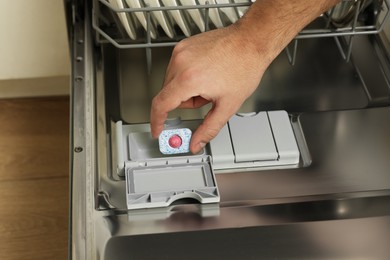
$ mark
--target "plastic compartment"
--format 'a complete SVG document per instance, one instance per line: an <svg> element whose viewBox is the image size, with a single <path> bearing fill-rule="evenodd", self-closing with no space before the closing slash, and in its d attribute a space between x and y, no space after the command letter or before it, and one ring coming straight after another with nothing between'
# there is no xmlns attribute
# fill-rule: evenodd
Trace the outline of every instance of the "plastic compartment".
<svg viewBox="0 0 390 260"><path fill-rule="evenodd" d="M214 203L219 201L220 197L215 179L214 170L222 171L227 170L269 168L295 168L299 166L300 154L290 119L286 111L267 112L240 114L233 116L215 139L211 141L209 146L198 154L165 155L160 152L157 140L151 137L150 124L136 124L124 125L119 120L115 125L115 148L118 175L126 178L126 200L128 209L136 209L168 206L175 201L182 199L194 199L202 203ZM166 125L166 129L186 127L194 131L201 121L182 121L178 119L169 121Z"/></svg>
<svg viewBox="0 0 390 260"><path fill-rule="evenodd" d="M127 202L128 209L133 209L159 207L165 207L180 199L194 199L202 203L215 203L220 201L219 194L216 184L215 177L210 166L209 161L205 158L205 162L197 163L183 164L164 166L157 166L130 168L126 173L126 180Z"/></svg>
<svg viewBox="0 0 390 260"><path fill-rule="evenodd" d="M183 199L194 199L202 203L214 203L219 202L220 198L213 171L210 158L206 153L204 149L198 154L164 155L159 150L158 141L151 137L150 128L150 124L123 125L119 120L115 125L115 142L117 158L117 171L120 176L125 176L126 182L126 200L128 209L136 209L160 207L165 207L178 200ZM194 121L181 122L179 119L168 122L167 128L180 127L184 126L194 129L198 124Z"/></svg>
<svg viewBox="0 0 390 260"><path fill-rule="evenodd" d="M286 111L274 111L270 112L266 112L243 114L233 116L215 139L210 142L210 148L213 161L213 166L215 170L244 168L263 167L273 166L282 167L298 167L300 157L300 153L290 121L289 117Z"/></svg>

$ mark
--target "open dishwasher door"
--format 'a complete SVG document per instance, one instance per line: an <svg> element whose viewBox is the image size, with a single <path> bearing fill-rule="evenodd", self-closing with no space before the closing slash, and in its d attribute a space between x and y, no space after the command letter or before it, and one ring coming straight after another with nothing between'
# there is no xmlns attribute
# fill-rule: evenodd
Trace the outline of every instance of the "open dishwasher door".
<svg viewBox="0 0 390 260"><path fill-rule="evenodd" d="M147 137L151 100L161 87L172 49L176 42L185 37L203 30L202 23L189 22L195 14L189 10L197 10L204 24L204 30L213 29L219 24L217 13L226 26L243 13L250 2L234 1L221 5L200 5L196 8L133 6L135 2L150 3L154 1L68 0L67 5L72 57L72 103L70 253L71 259L210 259L307 258L323 259L341 258L386 259L390 254L389 242L390 210L390 86L389 38L382 31L388 29L389 1L371 1L369 7L353 9L360 18L343 25L335 22L332 10L320 17L294 40L286 51L277 58L266 71L259 88L240 109L238 117L229 122L227 133L234 135L231 145L240 148L231 153L219 146L226 142L208 145L200 157L161 160L161 155L143 160L139 159L145 154L156 155L153 143ZM161 182L170 189L181 189L174 180L182 173L197 177L192 168L175 168L175 160L210 168L214 175L219 201L203 204L193 198L179 196L165 205L153 208L141 207L129 210L126 172L135 175L134 164L145 189L162 187L158 183L150 180L142 174L158 167L158 180L164 180L164 173L172 177L173 182ZM260 165L256 147L248 152L245 148L245 138L237 135L235 130L245 126L242 115L266 115L271 125L260 129L272 135L278 132L273 127L271 113L284 110L298 153L298 160L285 166L275 165ZM208 110L204 108L191 111L174 111L169 117L180 118L186 127L195 128ZM280 155L280 144L273 138L265 159L274 162ZM140 143L146 145L134 156L129 152ZM163 26L161 15L172 24ZM146 202L156 198L144 197Z"/></svg>

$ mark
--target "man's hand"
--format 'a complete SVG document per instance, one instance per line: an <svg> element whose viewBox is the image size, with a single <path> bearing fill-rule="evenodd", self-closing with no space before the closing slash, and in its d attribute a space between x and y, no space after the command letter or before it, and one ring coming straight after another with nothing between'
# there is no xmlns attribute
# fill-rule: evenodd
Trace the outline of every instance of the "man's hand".
<svg viewBox="0 0 390 260"><path fill-rule="evenodd" d="M290 1L278 0L258 0L238 22L226 28L218 29L197 35L181 41L174 49L170 62L167 69L165 81L161 92L153 99L151 113L151 128L153 137L157 138L163 129L165 121L169 112L177 108L198 108L208 103L212 102L212 107L202 123L193 135L190 147L192 153L198 153L209 141L215 137L228 120L240 107L245 100L251 95L258 85L264 72L272 61L295 36L303 27L323 12L340 0L319 0L315 1L301 0Z"/></svg>
<svg viewBox="0 0 390 260"><path fill-rule="evenodd" d="M239 36L239 30L232 26L227 28L210 31L181 41L174 49L167 71L163 89L153 100L151 115L152 136L156 138L162 132L168 112L176 108L198 108L210 102L212 103L212 108L208 113L203 122L193 135L190 148L193 153L197 152L207 143L217 135L220 130L246 99L257 87L263 72L268 64L264 64L263 58L258 55L256 49L250 49L251 45L244 41L246 37Z"/></svg>

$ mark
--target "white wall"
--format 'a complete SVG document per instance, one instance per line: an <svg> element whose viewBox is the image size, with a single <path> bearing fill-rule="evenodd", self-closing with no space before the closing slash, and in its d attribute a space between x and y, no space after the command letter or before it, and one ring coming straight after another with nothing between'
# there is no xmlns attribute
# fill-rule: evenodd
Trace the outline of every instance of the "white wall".
<svg viewBox="0 0 390 260"><path fill-rule="evenodd" d="M69 56L63 0L0 0L0 80L28 78L56 77L69 75L70 71Z"/></svg>

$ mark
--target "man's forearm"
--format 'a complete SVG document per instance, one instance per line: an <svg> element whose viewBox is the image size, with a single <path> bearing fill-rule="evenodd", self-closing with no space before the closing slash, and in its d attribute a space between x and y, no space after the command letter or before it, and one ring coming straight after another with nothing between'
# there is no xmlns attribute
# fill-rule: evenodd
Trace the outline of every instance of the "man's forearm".
<svg viewBox="0 0 390 260"><path fill-rule="evenodd" d="M329 9L341 0L257 0L250 8L246 14L234 26L239 30L247 44L254 44L260 55L270 63L297 34L300 31L309 23L325 11Z"/></svg>

